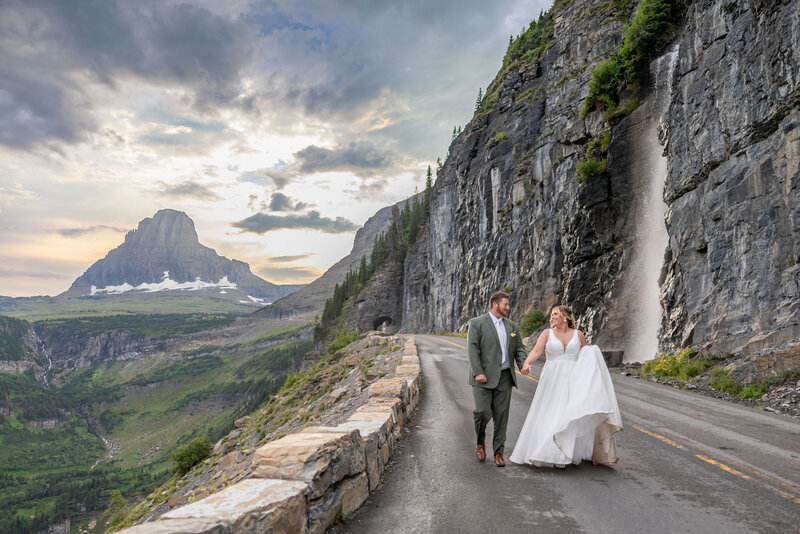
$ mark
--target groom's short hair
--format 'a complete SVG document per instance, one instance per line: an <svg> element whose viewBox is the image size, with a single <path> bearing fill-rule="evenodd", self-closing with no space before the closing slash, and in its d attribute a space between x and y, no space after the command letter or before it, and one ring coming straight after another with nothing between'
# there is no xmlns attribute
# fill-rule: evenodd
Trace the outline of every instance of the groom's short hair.
<svg viewBox="0 0 800 534"><path fill-rule="evenodd" d="M500 291L493 293L490 297L490 308L495 304L493 303L498 302L504 299L509 299L510 301L510 297L506 292Z"/></svg>

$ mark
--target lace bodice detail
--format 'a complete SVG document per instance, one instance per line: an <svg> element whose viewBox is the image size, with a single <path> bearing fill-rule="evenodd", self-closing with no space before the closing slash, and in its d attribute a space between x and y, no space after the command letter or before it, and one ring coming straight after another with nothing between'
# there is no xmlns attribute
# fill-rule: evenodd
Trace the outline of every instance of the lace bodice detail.
<svg viewBox="0 0 800 534"><path fill-rule="evenodd" d="M573 330L573 334L565 348L561 341L557 337L553 329L550 329L547 342L545 348L545 354L547 361L576 361L580 350L580 340L577 333L577 329Z"/></svg>

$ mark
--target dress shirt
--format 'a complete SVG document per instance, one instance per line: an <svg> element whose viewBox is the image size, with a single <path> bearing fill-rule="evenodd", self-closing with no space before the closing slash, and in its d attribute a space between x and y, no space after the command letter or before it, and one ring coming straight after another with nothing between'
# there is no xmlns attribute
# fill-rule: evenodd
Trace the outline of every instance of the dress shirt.
<svg viewBox="0 0 800 534"><path fill-rule="evenodd" d="M507 335L503 319L503 317L497 318L491 312L489 317L491 317L497 332L500 343L502 354L501 370L509 369L510 367L508 358Z"/></svg>

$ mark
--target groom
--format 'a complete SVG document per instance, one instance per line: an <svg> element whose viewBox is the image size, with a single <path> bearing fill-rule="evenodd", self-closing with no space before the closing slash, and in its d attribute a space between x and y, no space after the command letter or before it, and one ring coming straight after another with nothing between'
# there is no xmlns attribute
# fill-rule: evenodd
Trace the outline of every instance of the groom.
<svg viewBox="0 0 800 534"><path fill-rule="evenodd" d="M527 355L517 324L506 318L510 309L509 295L501 291L490 296L490 312L470 320L468 332L468 352L470 363L469 384L473 386L474 406L474 420L477 437L476 455L479 462L486 460L485 439L486 427L490 419L494 419L493 446L495 465L499 467L506 466L503 457L512 387L516 387L515 366L521 368Z"/></svg>

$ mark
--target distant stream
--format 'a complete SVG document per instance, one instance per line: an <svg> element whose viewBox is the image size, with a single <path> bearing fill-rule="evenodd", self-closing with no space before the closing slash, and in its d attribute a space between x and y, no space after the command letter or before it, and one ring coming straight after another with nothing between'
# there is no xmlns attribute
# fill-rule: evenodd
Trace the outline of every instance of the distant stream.
<svg viewBox="0 0 800 534"><path fill-rule="evenodd" d="M49 388L47 376L50 371L52 367L52 360L45 346L43 341L37 332L36 333L35 327L31 326L32 331L36 337L37 341L41 354L47 358L47 364L41 376L41 382L45 388Z"/></svg>
<svg viewBox="0 0 800 534"><path fill-rule="evenodd" d="M110 461L118 451L118 446L109 440L97 431L93 429L96 435L100 437L103 441L108 450L106 456L97 460L90 469L92 470L101 462L106 461Z"/></svg>
<svg viewBox="0 0 800 534"><path fill-rule="evenodd" d="M102 439L108 451L106 456L97 460L91 468L92 470L101 462L111 460L119 450L118 446L109 440L94 428L90 423L86 414L82 414L87 425L92 432ZM41 354L47 358L47 364L41 376L41 381L44 387L49 389L49 384L47 376L52 368L52 358L47 350L43 341L32 325L31 327L33 332L36 337Z"/></svg>

